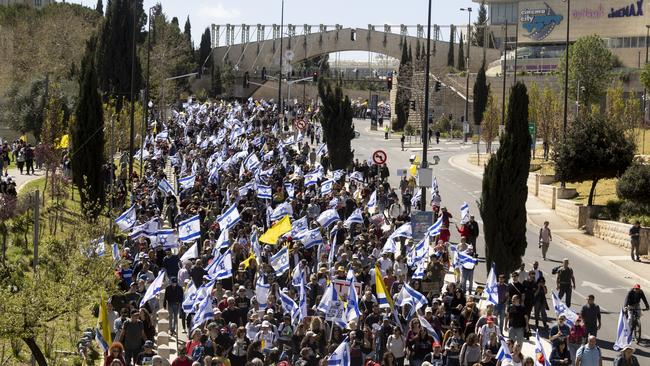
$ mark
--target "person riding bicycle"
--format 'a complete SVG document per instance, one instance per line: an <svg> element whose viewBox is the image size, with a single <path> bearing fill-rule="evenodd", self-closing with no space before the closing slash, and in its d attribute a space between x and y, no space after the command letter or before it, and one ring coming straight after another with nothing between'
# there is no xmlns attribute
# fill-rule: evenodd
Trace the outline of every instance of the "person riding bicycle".
<svg viewBox="0 0 650 366"><path fill-rule="evenodd" d="M636 317L637 319L640 315L640 304L642 300L644 304L646 312L650 307L646 298L646 297L639 284L635 284L631 290L627 294L624 306L628 313L628 318L631 324L632 320Z"/></svg>

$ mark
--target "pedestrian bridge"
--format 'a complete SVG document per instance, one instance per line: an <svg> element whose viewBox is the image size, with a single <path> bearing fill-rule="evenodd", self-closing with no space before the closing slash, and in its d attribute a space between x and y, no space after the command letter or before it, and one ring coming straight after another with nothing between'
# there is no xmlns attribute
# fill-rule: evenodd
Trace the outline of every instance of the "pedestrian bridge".
<svg viewBox="0 0 650 366"><path fill-rule="evenodd" d="M400 33L392 33L393 26L384 25L382 30L376 30L377 26L369 25L368 29L358 28L344 28L337 24L330 30L328 26L318 25L319 32L311 32L312 26L302 25L302 34L296 34L296 25L286 25L282 27L275 25L270 26L232 25L212 25L213 62L218 65L231 64L238 73L249 72L252 77L259 76L264 68L267 73L279 72L280 56L283 55L283 71L287 73L292 71L292 66L306 59L326 54L347 51L367 51L382 54L401 60L403 41L411 47L414 58L418 41L422 47L426 45L425 27L420 25L414 26L399 25ZM441 28L447 28L451 26L432 26L431 61L431 73L440 74L447 68L447 57L450 45L449 41L442 40ZM480 67L484 53L487 63L498 59L500 55L498 50L472 46L470 52L470 70L475 73ZM257 36L253 41L250 36L250 27L255 27ZM266 28L271 28L273 36L267 40L265 32ZM454 57L458 57L458 42L454 46ZM410 28L416 28L415 36L408 34ZM449 28L445 34L449 37ZM464 55L467 57L467 48ZM236 37L240 42L236 43ZM455 40L460 38L456 35Z"/></svg>

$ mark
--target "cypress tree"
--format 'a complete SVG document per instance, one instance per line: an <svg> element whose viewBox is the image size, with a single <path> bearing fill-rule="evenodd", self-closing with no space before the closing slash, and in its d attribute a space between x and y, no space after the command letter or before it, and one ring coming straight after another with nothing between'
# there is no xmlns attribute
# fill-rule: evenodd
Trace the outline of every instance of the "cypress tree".
<svg viewBox="0 0 650 366"><path fill-rule="evenodd" d="M465 70L465 62L464 47L464 43L463 36L461 33L459 41L458 60L458 70L463 71Z"/></svg>
<svg viewBox="0 0 650 366"><path fill-rule="evenodd" d="M479 207L484 223L484 234L486 245L486 264L489 270L491 263L495 263L497 272L501 274L508 273L518 268L527 246L526 237L526 219L527 181L530 164L530 151L531 139L528 129L528 97L526 88L523 83L519 82L511 89L509 100L507 121L505 127L505 131L500 140L500 148L490 161L485 169L482 186L482 195Z"/></svg>
<svg viewBox="0 0 650 366"><path fill-rule="evenodd" d="M79 96L75 114L76 118L70 125L71 147L73 154L70 158L73 175L73 181L79 189L81 200L82 210L88 218L95 219L100 213L104 205L104 176L101 168L105 161L104 157L103 108L98 86L98 80L93 53L95 49L97 41L94 36L87 41L85 54L82 60L79 83Z"/></svg>
<svg viewBox="0 0 650 366"><path fill-rule="evenodd" d="M207 27L202 35L199 48L199 60L197 60L199 65L203 65L203 64L209 55L211 51L211 36L210 29L211 28Z"/></svg>
<svg viewBox="0 0 650 366"><path fill-rule="evenodd" d="M447 66L453 67L455 66L454 57L454 51L455 31L455 26L451 24L450 29L450 35L449 48L448 53Z"/></svg>
<svg viewBox="0 0 650 366"><path fill-rule="evenodd" d="M409 107L410 91L405 88L398 88L396 96L396 112L397 118L396 123L391 127L395 130L401 130L407 124L409 113ZM405 86L410 86L409 69L410 62L409 64L408 48L405 40L402 43L402 55L399 68L398 85Z"/></svg>
<svg viewBox="0 0 650 366"><path fill-rule="evenodd" d="M97 53L97 71L101 90L113 93L128 93L131 88L131 70L132 62L135 62L134 89L139 90L142 84L142 74L137 52L134 60L132 51L133 39L133 12L136 11L136 44L141 37L141 32L143 21L142 1L116 0L109 0L106 12L106 19L102 26L100 40Z"/></svg>
<svg viewBox="0 0 650 366"><path fill-rule="evenodd" d="M473 40L473 44L479 47L483 47L484 44L487 21L487 9L485 5L485 1L483 0L479 8L477 21L474 24ZM493 48L492 41L488 42L489 47Z"/></svg>
<svg viewBox="0 0 650 366"><path fill-rule="evenodd" d="M320 77L318 85L319 96L322 102L320 122L323 128L324 140L326 141L329 153L331 168L332 170L345 169L353 162L353 153L351 147L351 142L354 137L354 129L352 125L353 114L350 100L346 95L344 99L342 89L339 82L333 90L331 84Z"/></svg>
<svg viewBox="0 0 650 366"><path fill-rule="evenodd" d="M184 34L189 44L192 45L191 29L191 25L189 15L188 15L186 19L186 21L184 25Z"/></svg>
<svg viewBox="0 0 650 366"><path fill-rule="evenodd" d="M478 72L474 85L473 90L473 113L474 121L476 125L480 125L483 120L483 115L486 108L489 92L489 87L487 84L485 69L485 62L484 60Z"/></svg>
<svg viewBox="0 0 650 366"><path fill-rule="evenodd" d="M97 0L96 7L96 12L103 16L104 12L103 5L103 1L101 0Z"/></svg>

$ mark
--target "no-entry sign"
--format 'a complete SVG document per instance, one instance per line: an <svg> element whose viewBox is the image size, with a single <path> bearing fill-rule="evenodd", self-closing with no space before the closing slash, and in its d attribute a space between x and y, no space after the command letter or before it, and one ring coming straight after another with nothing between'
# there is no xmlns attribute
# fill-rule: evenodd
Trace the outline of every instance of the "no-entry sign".
<svg viewBox="0 0 650 366"><path fill-rule="evenodd" d="M301 120L296 121L296 125L298 129L303 130L306 128L306 124L304 120L301 119Z"/></svg>
<svg viewBox="0 0 650 366"><path fill-rule="evenodd" d="M373 153L372 158L374 163L380 165L380 164L384 164L387 160L387 155L385 151L381 150L378 150Z"/></svg>

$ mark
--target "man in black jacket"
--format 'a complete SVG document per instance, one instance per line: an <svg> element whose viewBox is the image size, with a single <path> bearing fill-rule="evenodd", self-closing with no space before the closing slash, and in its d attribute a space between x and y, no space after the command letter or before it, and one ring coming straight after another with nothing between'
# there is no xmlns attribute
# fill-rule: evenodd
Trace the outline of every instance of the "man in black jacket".
<svg viewBox="0 0 650 366"><path fill-rule="evenodd" d="M182 287L178 285L178 281L176 277L171 277L171 285L165 289L165 293L163 303L163 307L169 311L170 325L170 333L173 335L177 334L178 321L178 317L179 313L183 300L183 296L184 296Z"/></svg>

